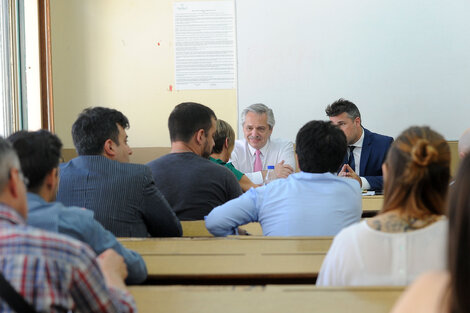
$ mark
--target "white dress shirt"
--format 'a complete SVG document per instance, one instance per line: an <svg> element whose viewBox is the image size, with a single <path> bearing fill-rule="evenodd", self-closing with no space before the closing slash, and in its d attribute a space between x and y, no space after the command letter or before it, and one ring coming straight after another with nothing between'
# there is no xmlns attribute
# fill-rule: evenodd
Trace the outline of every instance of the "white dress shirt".
<svg viewBox="0 0 470 313"><path fill-rule="evenodd" d="M408 232L398 233L388 233L374 230L364 221L345 228L336 236L323 262L316 285L325 286L408 285L418 276L426 271L437 270L444 270L446 266L446 252L448 223L446 219L442 219L424 228Z"/></svg>
<svg viewBox="0 0 470 313"><path fill-rule="evenodd" d="M362 149L362 147L364 139L364 131L362 128L362 134L359 140L355 143L349 146L353 146L355 147L353 151L355 164L355 171L359 176L360 174L360 161ZM360 178L362 182L362 189L370 189L370 185L366 178L362 177L360 177ZM350 153L348 149L348 158Z"/></svg>
<svg viewBox="0 0 470 313"><path fill-rule="evenodd" d="M274 166L283 160L295 170L295 161L293 143L291 142L280 139L269 139L264 147L260 149L260 156L262 163L262 169L266 170L268 165L272 165ZM253 172L253 168L256 154L255 156L256 149L250 146L244 138L243 140L236 140L233 152L232 151L230 162L240 171L246 174L246 175L254 184L263 184L263 179L261 171Z"/></svg>

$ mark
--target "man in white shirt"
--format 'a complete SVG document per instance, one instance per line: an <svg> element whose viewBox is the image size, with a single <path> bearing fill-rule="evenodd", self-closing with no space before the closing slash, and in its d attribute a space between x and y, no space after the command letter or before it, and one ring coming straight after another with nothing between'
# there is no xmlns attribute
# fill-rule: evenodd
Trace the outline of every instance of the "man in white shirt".
<svg viewBox="0 0 470 313"><path fill-rule="evenodd" d="M234 166L248 177L254 184L262 184L268 166L275 166L275 173L277 178L285 178L294 172L295 166L295 161L293 143L291 142L279 139L270 139L275 122L273 111L265 105L259 103L250 106L243 110L241 117L244 136L244 140L236 140L234 149L231 155L231 161Z"/></svg>
<svg viewBox="0 0 470 313"><path fill-rule="evenodd" d="M392 137L381 135L370 131L362 127L360 112L354 103L341 98L330 105L328 105L325 111L331 122L342 130L346 135L349 148L347 157L338 175L355 179L360 183L362 189L379 190L383 190L383 182L382 165L386 157L389 147L393 141Z"/></svg>

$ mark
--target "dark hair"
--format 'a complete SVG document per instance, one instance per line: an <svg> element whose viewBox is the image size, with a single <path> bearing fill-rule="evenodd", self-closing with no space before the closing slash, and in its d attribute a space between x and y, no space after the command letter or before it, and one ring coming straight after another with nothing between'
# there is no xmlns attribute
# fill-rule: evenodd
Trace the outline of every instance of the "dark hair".
<svg viewBox="0 0 470 313"><path fill-rule="evenodd" d="M343 131L328 121L310 121L301 128L297 134L296 139L296 151L300 169L305 172L316 173L337 172L342 163L347 151L347 141Z"/></svg>
<svg viewBox="0 0 470 313"><path fill-rule="evenodd" d="M332 117L337 116L345 112L347 113L350 118L354 120L357 117L361 118L360 112L356 105L350 101L341 98L330 105L329 104L325 110L325 111L328 117Z"/></svg>
<svg viewBox="0 0 470 313"><path fill-rule="evenodd" d="M232 127L226 122L222 120L218 119L217 122L216 132L214 134L214 145L212 153L221 153L226 140L228 137L228 144L229 148L233 146L235 141L235 133Z"/></svg>
<svg viewBox="0 0 470 313"><path fill-rule="evenodd" d="M470 161L470 153L461 161L455 182L451 187L448 205L449 225L448 248L448 264L450 275L450 289L449 293L450 297L450 312L454 313L467 312L470 305L470 299L468 296L468 286L470 278L470 269L469 265L470 259Z"/></svg>
<svg viewBox="0 0 470 313"><path fill-rule="evenodd" d="M446 140L442 136L427 126L421 127L413 126L402 132L389 149L385 163L387 167L387 173L384 185L384 202L382 212L385 212L400 208L410 217L420 219L429 214L443 214L450 175L450 150Z"/></svg>
<svg viewBox="0 0 470 313"><path fill-rule="evenodd" d="M198 130L202 129L205 131L206 137L212 125L212 118L217 119L214 112L208 107L198 103L188 102L181 103L176 106L171 113L168 120L168 126L170 134L170 138L171 142L178 141L189 142L192 137Z"/></svg>
<svg viewBox="0 0 470 313"><path fill-rule="evenodd" d="M28 190L35 192L37 192L41 186L47 174L53 169L58 167L61 155L62 144L59 138L55 135L45 130L40 130L35 132L19 131L8 137L8 139L12 144L20 160L22 171L29 181Z"/></svg>
<svg viewBox="0 0 470 313"><path fill-rule="evenodd" d="M86 108L79 116L72 127L72 135L74 144L79 155L98 155L102 154L106 140L110 139L119 146L119 130L117 125L119 125L126 130L129 126L129 121L122 113L114 109L100 107Z"/></svg>

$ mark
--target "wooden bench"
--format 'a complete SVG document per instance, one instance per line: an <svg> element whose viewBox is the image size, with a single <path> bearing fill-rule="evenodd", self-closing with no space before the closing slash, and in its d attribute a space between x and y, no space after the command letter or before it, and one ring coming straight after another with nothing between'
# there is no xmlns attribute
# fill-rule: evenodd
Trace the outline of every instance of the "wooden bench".
<svg viewBox="0 0 470 313"><path fill-rule="evenodd" d="M217 238L187 238L119 239L123 245L141 254L147 266L150 281L155 284L173 284L177 283L188 284L256 284L279 283L315 283L320 268L327 251L332 241L332 237L241 237Z"/></svg>
<svg viewBox="0 0 470 313"><path fill-rule="evenodd" d="M381 313L389 312L400 295L403 291L403 287L359 287L339 288L335 287L323 288L307 285L282 285L278 286L270 285L266 286L133 286L128 288L136 301L139 312L144 313L174 312L197 313L203 312L208 313L217 313L221 312L228 313L251 313L294 312L298 313L307 312L316 312Z"/></svg>

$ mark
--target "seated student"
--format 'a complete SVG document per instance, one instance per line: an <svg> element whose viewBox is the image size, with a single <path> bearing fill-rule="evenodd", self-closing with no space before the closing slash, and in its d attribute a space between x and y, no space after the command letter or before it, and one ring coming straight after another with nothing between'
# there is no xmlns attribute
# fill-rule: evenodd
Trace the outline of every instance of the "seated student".
<svg viewBox="0 0 470 313"><path fill-rule="evenodd" d="M171 144L171 153L147 163L151 170L157 186L165 196L180 220L201 220L215 207L241 195L242 191L233 173L226 168L213 163L209 159L214 143L213 136L216 130L216 116L210 108L198 103L187 102L178 104L170 114L168 122Z"/></svg>
<svg viewBox="0 0 470 313"><path fill-rule="evenodd" d="M105 251L97 257L87 245L66 236L27 226L25 222L28 212L25 183L27 179L23 176L18 158L10 143L0 137L0 262L2 269L1 274L17 294L37 312L136 312L137 308L133 298L126 288L124 282L127 272L123 258L111 249ZM0 298L0 311L4 312L13 310L7 303L14 305L13 297ZM2 286L2 294L6 289Z"/></svg>
<svg viewBox="0 0 470 313"><path fill-rule="evenodd" d="M244 174L236 169L229 160L231 153L234 148L235 137L235 133L230 125L226 122L222 120L218 119L217 124L216 131L214 135L214 145L211 156L210 155L210 160L226 167L234 173L243 191L247 191L247 189L259 187L256 185Z"/></svg>
<svg viewBox="0 0 470 313"><path fill-rule="evenodd" d="M445 138L428 127L411 127L403 132L391 146L383 167L385 189L383 209L377 216L343 229L335 238L324 260L316 283L321 286L330 285L342 286L363 285L407 285L420 274L426 271L443 269L445 265L445 245L447 230L447 221L443 215L445 210L445 202L450 176L450 150Z"/></svg>
<svg viewBox="0 0 470 313"><path fill-rule="evenodd" d="M299 167L302 172L291 174L288 178L273 181L266 185L255 189L251 189L238 198L230 201L214 209L206 218L206 228L216 236L224 236L235 234L238 226L251 222L260 222L265 236L332 236L339 232L342 228L359 221L362 212L361 207L361 189L356 181L339 177L333 174L339 168L346 153L346 138L343 132L329 122L321 121L311 121L302 127L299 131L296 138L296 149Z"/></svg>
<svg viewBox="0 0 470 313"><path fill-rule="evenodd" d="M345 99L340 99L326 107L326 113L329 117L330 121L343 130L347 138L349 149L348 154L344 161L344 165L338 175L355 179L361 184L362 189L383 190L382 166L390 146L393 141L393 138L372 132L362 127L361 114L355 104Z"/></svg>
<svg viewBox="0 0 470 313"><path fill-rule="evenodd" d="M93 218L93 211L75 207L66 207L61 203L55 201L58 183L58 169L62 143L58 137L44 130L34 132L21 131L13 134L8 139L12 144L18 155L24 175L29 181L27 194L29 211L27 224L53 232L58 232L72 237L86 243L98 254L110 248L114 250L122 256L127 266L128 276L126 280L127 284L135 284L142 283L147 278L147 271L145 263L141 256L135 252L124 248L110 232L104 229L102 225Z"/></svg>
<svg viewBox="0 0 470 313"><path fill-rule="evenodd" d="M108 230L118 237L176 237L182 235L182 229L179 221L161 192L157 189L150 170L145 165L129 163L129 155L133 153L127 142L127 135L125 129L129 127L129 121L122 113L116 110L102 107L86 108L79 116L72 126L72 133L73 141L79 156L60 166L60 177L57 200L67 206L77 206L92 210L95 218Z"/></svg>
<svg viewBox="0 0 470 313"><path fill-rule="evenodd" d="M427 273L418 278L402 295L391 313L417 313L421 312L466 313L470 307L470 300L468 293L470 282L470 273L468 265L470 261L470 153L462 159L456 179L451 189L448 203L449 231L447 257L447 271L439 271Z"/></svg>

